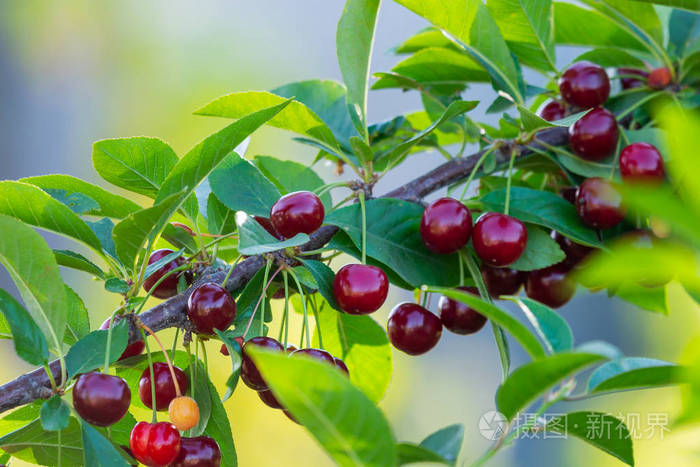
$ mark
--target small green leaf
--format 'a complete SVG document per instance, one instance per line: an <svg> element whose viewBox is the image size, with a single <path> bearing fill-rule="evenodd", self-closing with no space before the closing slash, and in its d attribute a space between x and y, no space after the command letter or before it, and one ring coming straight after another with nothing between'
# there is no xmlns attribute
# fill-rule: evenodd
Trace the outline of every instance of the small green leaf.
<svg viewBox="0 0 700 467"><path fill-rule="evenodd" d="M237 228L235 220L235 211L228 208L218 199L214 193L210 193L208 197L207 206L207 220L209 233L217 235L225 235L234 232Z"/></svg>
<svg viewBox="0 0 700 467"><path fill-rule="evenodd" d="M253 312L257 306L256 316L253 321L245 338L247 340L253 337L260 335L261 321L269 321L268 317L270 308L270 300L266 300L265 310L261 310L259 305L264 285L264 268L261 268L251 279L247 284L236 300L237 306L237 314L234 323L235 331L227 331L227 336L232 337L242 336L244 331L250 320ZM262 330L265 331L264 325Z"/></svg>
<svg viewBox="0 0 700 467"><path fill-rule="evenodd" d="M70 415L70 409L66 403L58 395L54 395L42 405L40 413L40 418L42 426L45 430L52 431L60 431L68 427Z"/></svg>
<svg viewBox="0 0 700 467"><path fill-rule="evenodd" d="M510 265L509 267L516 270L525 271L530 271L544 268L560 262L564 260L566 256L557 243L549 234L540 228L529 225L527 225L528 237L526 247L522 254L517 261Z"/></svg>
<svg viewBox="0 0 700 467"><path fill-rule="evenodd" d="M687 382L682 368L663 361L645 358L629 357L609 362L599 367L591 375L588 382L588 393L595 393L608 392L634 389L642 389L672 385Z"/></svg>
<svg viewBox="0 0 700 467"><path fill-rule="evenodd" d="M229 421L229 417L219 397L216 389L209 380L209 392L211 399L211 412L207 426L203 434L214 438L217 442L220 448L222 455L222 460L221 465L228 467L238 467L236 451Z"/></svg>
<svg viewBox="0 0 700 467"><path fill-rule="evenodd" d="M438 454L428 449L415 444L403 442L396 445L398 456L398 465L402 465L427 462L436 463L447 465L454 465Z"/></svg>
<svg viewBox="0 0 700 467"><path fill-rule="evenodd" d="M42 365L48 362L48 348L45 336L24 307L5 291L0 289L0 310L7 321L11 330L14 347L18 356L33 365Z"/></svg>
<svg viewBox="0 0 700 467"><path fill-rule="evenodd" d="M99 209L99 205L95 200L84 194L80 193L68 193L62 189L48 189L44 188L43 190L53 198L66 206L77 215L82 215L87 213L96 211Z"/></svg>
<svg viewBox="0 0 700 467"><path fill-rule="evenodd" d="M646 67L643 61L634 56L628 52L616 48L608 47L600 47L583 53L573 60L574 63L580 61L589 61L597 64L604 68L611 67L627 67L645 69Z"/></svg>
<svg viewBox="0 0 700 467"><path fill-rule="evenodd" d="M532 133L546 128L557 127L569 127L579 120L591 110L576 113L559 120L553 121L549 121L545 120L524 106L518 105L517 107L520 114L523 130L528 133Z"/></svg>
<svg viewBox="0 0 700 467"><path fill-rule="evenodd" d="M289 239L280 241L271 235L256 221L252 217L246 216L242 216L243 222L238 224L239 236L239 244L238 249L241 254L246 255L256 255L275 251L289 247L303 245L309 241L309 235L300 233Z"/></svg>
<svg viewBox="0 0 700 467"><path fill-rule="evenodd" d="M339 308L335 301L335 297L333 291L333 281L335 277L335 273L325 264L319 261L313 260L308 260L300 259L300 260L313 277L318 287L319 292L332 308L338 310Z"/></svg>
<svg viewBox="0 0 700 467"><path fill-rule="evenodd" d="M84 465L94 467L129 467L129 464L111 442L98 431L86 422L82 422L82 439L84 459Z"/></svg>
<svg viewBox="0 0 700 467"><path fill-rule="evenodd" d="M317 173L309 167L303 164L294 161L286 160L282 160L269 156L262 156L258 155L254 159L255 164L260 170L279 190L282 195L298 191L313 191L324 186L325 183ZM329 211L332 206L332 201L329 191L320 196L325 208Z"/></svg>
<svg viewBox="0 0 700 467"><path fill-rule="evenodd" d="M361 138L352 136L350 139L350 143L353 150L358 159L363 165L368 163L372 161L374 157L372 150Z"/></svg>
<svg viewBox="0 0 700 467"><path fill-rule="evenodd" d="M68 250L53 250L58 265L86 272L100 279L104 279L105 273L98 266L81 254Z"/></svg>
<svg viewBox="0 0 700 467"><path fill-rule="evenodd" d="M108 330L96 330L87 335L70 348L65 358L67 371L69 380L78 374L88 372L102 366L105 361L105 350L107 346ZM117 361L127 346L129 334L129 323L127 319L122 319L113 326L112 331L110 350L110 363Z"/></svg>
<svg viewBox="0 0 700 467"><path fill-rule="evenodd" d="M59 465L58 452L58 446L61 445L61 466L80 466L84 464L80 425L76 419L71 417L67 428L60 432L60 444L58 439L59 432L44 430L38 418L0 438L0 448L14 457L29 463L53 467Z"/></svg>
<svg viewBox="0 0 700 467"><path fill-rule="evenodd" d="M85 221L86 223L97 237L102 247L102 250L110 256L119 262L117 255L113 237L114 224L110 218L103 218L97 221Z"/></svg>
<svg viewBox="0 0 700 467"><path fill-rule="evenodd" d="M200 418L196 426L184 432L182 436L191 437L201 436L204 432L208 424L211 415L212 403L212 398L219 398L217 393L210 394L210 390L211 384L204 365L198 361L196 370L194 372L195 376L194 381L190 380L191 394L194 394L194 398L199 408ZM187 375L192 373L189 367L184 370Z"/></svg>
<svg viewBox="0 0 700 467"><path fill-rule="evenodd" d="M555 353L569 351L573 349L573 334L567 322L557 312L546 306L534 300L528 298L510 297L504 297L518 304L528 320L548 349L549 353Z"/></svg>
<svg viewBox="0 0 700 467"><path fill-rule="evenodd" d="M184 249L180 249L182 250L175 251L161 258L157 261L153 263L148 264L145 270L144 274L144 278L146 279L151 276L157 271L167 264L182 256L184 252ZM124 284L128 287L128 284ZM122 291L117 293L123 293Z"/></svg>
<svg viewBox="0 0 700 467"><path fill-rule="evenodd" d="M436 454L448 465L455 465L461 448L464 436L464 426L460 424L454 424L441 429L433 433L424 439L418 446Z"/></svg>
<svg viewBox="0 0 700 467"><path fill-rule="evenodd" d="M232 367L231 372L226 382L227 390L226 394L222 397L221 401L224 402L230 398L236 387L240 376L242 359L241 354L241 347L235 339L222 332L217 329L214 329L217 335L222 341L229 353L230 359L231 357Z"/></svg>
<svg viewBox="0 0 700 467"><path fill-rule="evenodd" d="M122 279L118 278L110 278L105 281L105 290L114 293L123 294L128 292L131 288L127 282Z"/></svg>
<svg viewBox="0 0 700 467"><path fill-rule="evenodd" d="M66 284L65 289L67 304L67 322L65 335L63 340L67 345L72 345L80 339L86 336L90 331L90 325L88 311L81 297Z"/></svg>
<svg viewBox="0 0 700 467"><path fill-rule="evenodd" d="M577 5L560 2L554 2L554 22L555 40L557 44L606 47L611 47L636 50L646 50L644 45L637 37L621 27L605 15L593 10L589 10Z"/></svg>

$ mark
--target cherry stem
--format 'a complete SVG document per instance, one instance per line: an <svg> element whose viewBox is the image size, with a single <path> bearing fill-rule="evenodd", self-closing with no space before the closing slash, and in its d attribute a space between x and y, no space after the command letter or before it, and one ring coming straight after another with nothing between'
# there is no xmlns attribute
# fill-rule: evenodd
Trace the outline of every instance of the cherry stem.
<svg viewBox="0 0 700 467"><path fill-rule="evenodd" d="M344 182L335 182L324 185L314 190L314 192L319 198L328 191L334 188L339 187L349 187L349 183L346 181L342 181Z"/></svg>
<svg viewBox="0 0 700 467"><path fill-rule="evenodd" d="M200 345L202 350L202 353L204 361L204 366L205 372L207 376L209 375L208 358L204 340L198 339Z"/></svg>
<svg viewBox="0 0 700 467"><path fill-rule="evenodd" d="M148 326L143 323L139 321L138 325L152 336L157 343L161 350L163 354L170 371L176 391L176 395L179 397L182 396L182 393L174 371L174 369L169 356L162 343L158 337ZM152 387L156 386L155 385L155 381L152 377ZM155 407L155 399L153 399L153 404Z"/></svg>
<svg viewBox="0 0 700 467"><path fill-rule="evenodd" d="M511 155L509 163L508 172L505 203L504 210L504 214L508 216L509 210L510 200L510 196L512 181L512 177L514 161L517 153L517 149L515 148L511 151Z"/></svg>
<svg viewBox="0 0 700 467"><path fill-rule="evenodd" d="M365 198L365 194L363 190L360 190L358 196L361 210L362 232L362 240L361 260L362 264L366 264L366 234L367 236L366 221Z"/></svg>
<svg viewBox="0 0 700 467"><path fill-rule="evenodd" d="M180 266L169 271L157 280L147 293L144 298L135 314L139 314L142 310L144 308L145 304L152 294L162 282L172 275L190 268L189 264L184 264Z"/></svg>
<svg viewBox="0 0 700 467"><path fill-rule="evenodd" d="M314 315L314 319L316 324L316 330L318 335L319 341L319 348L324 349L322 337L321 328L318 311L315 298L315 295L311 295L309 299L312 309Z"/></svg>
<svg viewBox="0 0 700 467"><path fill-rule="evenodd" d="M263 303L263 310L264 308L264 300L267 294L267 291L271 283L282 268L281 265L268 280L268 277L272 262L270 259L267 263L265 269L263 282L265 286L252 313L243 335L243 339L245 340L253 321L257 311L261 303ZM262 324L264 320L261 318L261 331L260 335L262 335Z"/></svg>
<svg viewBox="0 0 700 467"><path fill-rule="evenodd" d="M57 390L57 388L56 383L51 371L49 364L48 365L48 362L43 365L49 380L51 384L52 390L55 394Z"/></svg>
<svg viewBox="0 0 700 467"><path fill-rule="evenodd" d="M299 292L303 308L304 327L306 331L306 337L307 347L311 346L310 334L308 322L308 318L307 307L302 287L295 273L290 268L289 273L294 280L297 286L298 292Z"/></svg>
<svg viewBox="0 0 700 467"><path fill-rule="evenodd" d="M464 188L460 197L460 200L464 200L467 193L469 187L475 176L482 164L485 160L497 147L495 145L488 148L481 156L475 165L468 178L465 184Z"/></svg>
<svg viewBox="0 0 700 467"><path fill-rule="evenodd" d="M179 336L180 328L178 327L177 326L176 331L174 336L173 343L171 353L171 359L175 360L174 359L176 350L177 343L177 340Z"/></svg>
<svg viewBox="0 0 700 467"><path fill-rule="evenodd" d="M608 179L613 180L619 161L620 154L622 149L621 146L621 141L624 141L625 146L629 145L630 143L629 139L623 127L618 124L619 132L621 136L621 140L618 140L618 143L616 147L615 156L613 161L611 167L610 173Z"/></svg>
<svg viewBox="0 0 700 467"><path fill-rule="evenodd" d="M186 351L188 355L188 361L189 367L190 379L193 383L192 385L191 383L191 390L192 398L196 397L195 396L195 389L196 385L194 384L195 380L194 367L194 363L193 363L191 350L189 344L185 346Z"/></svg>
<svg viewBox="0 0 700 467"><path fill-rule="evenodd" d="M244 255L239 255L239 256L231 266L230 266L228 271L226 275L221 284L221 287L224 288L226 287L226 284L232 273L235 267L235 266L240 260L243 256Z"/></svg>
<svg viewBox="0 0 700 467"><path fill-rule="evenodd" d="M284 344L283 346L286 350L288 341L289 319L288 312L289 314L289 297L288 280L288 276L287 269L283 271L284 286L285 294L284 317Z"/></svg>
<svg viewBox="0 0 700 467"><path fill-rule="evenodd" d="M141 334L146 347L146 352L149 366L149 370L151 381L151 389L152 417L152 423L156 423L157 421L156 392L155 387L155 379L153 363L150 348L148 344L147 337L142 327L139 330Z"/></svg>
<svg viewBox="0 0 700 467"><path fill-rule="evenodd" d="M112 336L112 330L115 318L117 314L121 309L121 307L116 309L111 316L109 322L107 333L107 339L105 351L104 372L106 375L109 371L110 359L110 355Z"/></svg>
<svg viewBox="0 0 700 467"><path fill-rule="evenodd" d="M464 284L465 277L464 270L464 261L463 261L461 253L458 255L459 273L459 286L463 286Z"/></svg>

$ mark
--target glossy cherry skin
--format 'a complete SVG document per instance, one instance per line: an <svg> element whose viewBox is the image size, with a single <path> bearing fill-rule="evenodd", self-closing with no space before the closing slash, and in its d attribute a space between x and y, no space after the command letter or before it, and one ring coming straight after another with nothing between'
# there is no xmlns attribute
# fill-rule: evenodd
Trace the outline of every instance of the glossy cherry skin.
<svg viewBox="0 0 700 467"><path fill-rule="evenodd" d="M145 348L145 344L143 340L139 340L135 342L128 345L118 360L123 360L127 358L141 354ZM110 318L107 318L100 327L101 330L108 330Z"/></svg>
<svg viewBox="0 0 700 467"><path fill-rule="evenodd" d="M649 72L648 78L647 82L649 87L653 89L661 90L667 87L671 82L672 77L669 69L665 67L657 68Z"/></svg>
<svg viewBox="0 0 700 467"><path fill-rule="evenodd" d="M616 72L620 75L636 75L643 79L630 77L620 78L621 87L624 90L635 88L643 86L645 81L649 74L647 71L639 69L627 68L619 68Z"/></svg>
<svg viewBox="0 0 700 467"><path fill-rule="evenodd" d="M276 340L272 338L263 336L258 336L246 341L242 349L241 378L246 385L252 389L259 391L267 390L269 388L251 358L247 354L247 349L254 347L260 347L281 352L283 351L283 346Z"/></svg>
<svg viewBox="0 0 700 467"><path fill-rule="evenodd" d="M200 334L213 335L215 329L222 331L226 330L234 320L236 315L236 304L233 298L227 290L217 284L211 283L207 283L201 285L195 289L188 299L188 316L190 320L194 325L196 332Z"/></svg>
<svg viewBox="0 0 700 467"><path fill-rule="evenodd" d="M503 267L514 263L522 254L526 248L528 233L524 224L518 219L501 213L489 212L482 215L475 224L472 240L475 251L482 261L492 266Z"/></svg>
<svg viewBox="0 0 700 467"><path fill-rule="evenodd" d="M438 343L442 333L442 323L439 318L429 311L421 306L413 303L406 302L398 305L392 310L387 323L388 336L394 347L410 355L418 355L426 353Z"/></svg>
<svg viewBox="0 0 700 467"><path fill-rule="evenodd" d="M349 370L347 366L343 360L337 357L333 357L334 361L336 367L343 372L348 376L349 376Z"/></svg>
<svg viewBox="0 0 700 467"><path fill-rule="evenodd" d="M252 216L266 231L279 240L285 239L276 231L269 218L262 217L258 216Z"/></svg>
<svg viewBox="0 0 700 467"><path fill-rule="evenodd" d="M551 101L544 105L539 112L539 116L545 120L550 121L554 121L559 120L566 117L566 106L562 103L558 101Z"/></svg>
<svg viewBox="0 0 700 467"><path fill-rule="evenodd" d="M593 248L574 242L574 241L558 232L552 231L551 236L558 244L567 257L561 262L567 267L572 268L581 263L593 250Z"/></svg>
<svg viewBox="0 0 700 467"><path fill-rule="evenodd" d="M381 268L369 265L350 264L344 266L337 272L333 281L333 291L334 297L340 309L349 314L356 315L369 314L379 309L387 299L389 282L386 274Z"/></svg>
<svg viewBox="0 0 700 467"><path fill-rule="evenodd" d="M306 191L298 191L282 196L272 207L270 213L270 220L276 232L277 232L285 238L290 238L299 233L303 233L310 234L317 230L322 224L325 214L324 206L318 196L313 193Z"/></svg>
<svg viewBox="0 0 700 467"><path fill-rule="evenodd" d="M559 80L559 88L563 99L568 103L573 106L585 109L602 105L608 99L610 92L610 84L609 79L604 69L597 65L586 61L582 61L574 64L565 71Z"/></svg>
<svg viewBox="0 0 700 467"><path fill-rule="evenodd" d="M607 109L599 108L591 111L585 115L571 126L569 130L570 144L573 151L580 157L586 160L593 161L598 161L605 158L613 153L617 146L619 132L616 119Z"/></svg>
<svg viewBox="0 0 700 467"><path fill-rule="evenodd" d="M625 181L651 182L656 183L663 181L665 175L664 162L662 156L655 146L648 143L639 142L628 145L621 151L619 160L621 177Z"/></svg>
<svg viewBox="0 0 700 467"><path fill-rule="evenodd" d="M205 436L191 438L181 438L180 450L177 457L169 467L219 467L221 464L221 452L218 444L213 438Z"/></svg>
<svg viewBox="0 0 700 467"><path fill-rule="evenodd" d="M176 396L176 391L168 365L163 362L153 362L153 369L155 381L156 401L156 410L160 411L167 410L170 403ZM152 408L152 397L150 367L146 367L142 373L138 387L139 397L146 407ZM189 386L189 381L187 376L184 371L174 365L173 369L182 394L186 393Z"/></svg>
<svg viewBox="0 0 700 467"><path fill-rule="evenodd" d="M529 272L525 288L528 297L552 308L556 308L560 307L569 301L574 295L576 286L574 282L568 277L569 267L561 264L557 264L546 268Z"/></svg>
<svg viewBox="0 0 700 467"><path fill-rule="evenodd" d="M321 349L309 348L303 348L295 351L290 354L290 357L308 356L322 362L335 366L334 357L330 353L326 351Z"/></svg>
<svg viewBox="0 0 700 467"><path fill-rule="evenodd" d="M428 249L437 254L448 254L453 253L463 247L469 240L472 230L472 216L467 207L459 201L454 199L445 197L432 202L423 212L420 227L420 232L423 242Z"/></svg>
<svg viewBox="0 0 700 467"><path fill-rule="evenodd" d="M490 296L494 298L504 295L514 295L518 293L526 278L526 273L505 267L497 268L482 264L481 269L481 274Z"/></svg>
<svg viewBox="0 0 700 467"><path fill-rule="evenodd" d="M152 295L158 298L165 299L173 297L177 294L177 289L180 273L176 273L170 275L153 290ZM169 272L174 269L185 264L184 258L178 257L163 266L147 278L144 282L144 289L147 293L152 289L156 282ZM165 249L160 249L153 252L149 257L148 264L152 264L173 253L173 250ZM191 272L185 271L187 283L191 283L192 277Z"/></svg>
<svg viewBox="0 0 700 467"><path fill-rule="evenodd" d="M109 426L118 422L127 413L131 400L131 392L125 380L119 377L96 372L89 372L79 376L73 390L73 406L82 419L96 426Z"/></svg>
<svg viewBox="0 0 700 467"><path fill-rule="evenodd" d="M271 390L268 389L263 391L258 391L257 393L262 402L263 402L268 406L274 409L283 409L283 407L274 395Z"/></svg>
<svg viewBox="0 0 700 467"><path fill-rule="evenodd" d="M139 422L134 427L131 432L129 440L129 446L134 457L140 462L150 467L163 467L168 465L176 459L180 451L181 445L181 437L174 425L166 422L161 422L153 424L145 422Z"/></svg>
<svg viewBox="0 0 700 467"><path fill-rule="evenodd" d="M487 318L466 304L454 300L444 296L441 296L438 303L438 309L442 325L453 333L461 335L466 335L474 333L480 330L487 323ZM480 292L474 287L460 287L458 288L478 297Z"/></svg>
<svg viewBox="0 0 700 467"><path fill-rule="evenodd" d="M580 186L577 194L576 205L579 216L585 224L593 228L602 229L612 228L619 224L624 218L624 211L622 207L622 197L608 180L598 177L594 177L585 180Z"/></svg>

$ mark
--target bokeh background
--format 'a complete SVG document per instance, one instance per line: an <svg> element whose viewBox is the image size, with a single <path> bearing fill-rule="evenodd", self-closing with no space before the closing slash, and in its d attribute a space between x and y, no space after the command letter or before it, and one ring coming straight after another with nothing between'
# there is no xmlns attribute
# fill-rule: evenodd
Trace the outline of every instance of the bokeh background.
<svg viewBox="0 0 700 467"><path fill-rule="evenodd" d="M193 116L191 112L216 97L233 91L270 89L288 82L317 78L341 79L335 55L335 27L345 2L339 0L249 1L124 0L120 2L0 0L0 179L62 172L99 183L90 162L92 142L103 138L140 135L156 136L168 141L180 155L205 136L227 124L223 120ZM445 332L439 345L428 354L417 358L394 352L394 376L381 406L393 426L397 440L419 441L428 434L450 423L464 423L466 433L459 465L475 460L489 445L476 426L481 415L494 408L494 393L500 381L500 365L491 334L487 327L475 336L463 337ZM627 356L647 356L676 362L681 360L688 341L698 333L698 308L677 285L669 286L670 316L654 315L614 299L582 292L560 311L572 325L577 344L598 338L616 344ZM241 466L324 466L332 463L306 431L262 404L254 392L241 385L227 405ZM640 438L634 443L638 466L699 465L698 430L669 426L662 439L658 429L649 440L646 423L648 413L664 413L672 420L680 405L680 390L671 388L623 394L553 407L555 412L583 409L603 410L616 415L641 414ZM618 465L617 461L575 440L522 440L496 456L491 465L513 466ZM423 20L388 0L380 10L372 71L388 71L397 60L388 50L425 25ZM310 163L315 152L291 141L288 133L265 127L253 135L247 155L266 154ZM369 117L372 123L421 108L417 94L378 90L369 95ZM83 275L67 273L66 280L88 303L93 327L98 326L117 305L117 300ZM444 159L437 153L425 153L410 159L377 187L378 194L397 186ZM2 341L0 351L3 363L0 382L7 382L28 369L13 351L10 343ZM230 364L212 343L209 354L215 383L222 388ZM483 113L492 95L486 86L473 86L464 98L487 101L471 115L490 121ZM392 303L412 299L409 293L393 289L385 307L374 316L383 326ZM580 50L560 49L559 64L567 64ZM329 182L334 176L332 167L318 164L317 172ZM0 274L0 287L17 293L4 269ZM525 354L513 343L515 365L525 362ZM67 246L66 240L46 235L53 247Z"/></svg>

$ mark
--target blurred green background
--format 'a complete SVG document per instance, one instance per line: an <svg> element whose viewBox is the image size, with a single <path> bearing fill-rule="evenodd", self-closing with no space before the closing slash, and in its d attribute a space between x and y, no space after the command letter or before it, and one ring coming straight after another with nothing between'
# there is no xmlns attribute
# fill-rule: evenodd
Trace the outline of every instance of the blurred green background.
<svg viewBox="0 0 700 467"><path fill-rule="evenodd" d="M180 0L99 2L91 1L0 1L0 168L3 180L50 173L66 173L99 183L90 163L91 143L101 138L139 135L156 136L168 141L180 155L205 136L225 125L223 120L193 116L192 111L220 95L233 91L270 89L284 83L315 78L340 79L335 53L335 26L344 5L341 0L276 1L272 0L195 2ZM476 459L490 443L478 431L479 416L494 408L493 396L500 380L500 367L490 331L484 330L475 336L461 337L445 332L437 348L418 359L394 352L395 369L390 388L381 405L389 417L397 439L415 441L448 424L464 423L466 432L460 463ZM679 361L690 339L698 333L698 308L677 285L669 286L670 316L653 315L599 294L582 293L561 311L572 326L578 343L599 338L614 343L627 355ZM304 429L288 421L281 412L268 409L251 390L241 384L227 404L241 466L323 466L331 463ZM651 391L621 394L574 404L554 406L554 412L593 408L624 417L639 412L642 424L635 445L637 465L699 465L698 430L671 427L662 440L658 431L647 440L647 414L664 413L672 420L681 405L679 389L660 389ZM532 466L617 465L617 461L575 440L523 440L494 458L492 465ZM387 51L426 24L421 19L388 0L380 11L372 71L387 71L398 60ZM266 154L310 163L315 153L291 141L286 133L264 127L253 136L247 155ZM420 108L418 95L396 91L380 91L369 94L369 121L377 121ZM118 303L116 298L76 273L65 277L89 305L93 328L100 324ZM427 153L409 160L376 189L380 193L441 162L441 155ZM0 382L6 382L28 369L3 340L0 351L4 364ZM222 388L230 363L212 343L210 349L215 384ZM385 308L373 316L384 326L391 304L412 299L409 293L393 289ZM467 99L484 99L486 87L475 86L467 92ZM315 168L327 182L334 177L332 166L320 165ZM0 274L0 287L16 291L4 269ZM573 49L560 53L562 66L579 52ZM514 343L514 364L525 362L525 356ZM64 240L47 235L52 245L62 245ZM484 105L474 114L482 117Z"/></svg>

